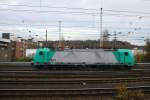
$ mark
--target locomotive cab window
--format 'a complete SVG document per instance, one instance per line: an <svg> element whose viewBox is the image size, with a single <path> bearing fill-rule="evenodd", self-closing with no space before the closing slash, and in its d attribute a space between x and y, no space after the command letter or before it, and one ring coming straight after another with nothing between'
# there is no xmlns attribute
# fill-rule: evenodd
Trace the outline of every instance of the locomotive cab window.
<svg viewBox="0 0 150 100"><path fill-rule="evenodd" d="M39 55L43 55L43 52L41 51L40 50Z"/></svg>
<svg viewBox="0 0 150 100"><path fill-rule="evenodd" d="M128 52L125 52L124 55L127 56L129 55Z"/></svg>

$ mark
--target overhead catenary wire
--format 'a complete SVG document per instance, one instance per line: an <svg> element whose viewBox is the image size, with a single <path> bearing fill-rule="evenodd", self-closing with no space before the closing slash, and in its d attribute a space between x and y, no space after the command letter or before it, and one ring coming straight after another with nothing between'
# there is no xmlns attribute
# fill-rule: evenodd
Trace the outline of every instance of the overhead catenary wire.
<svg viewBox="0 0 150 100"><path fill-rule="evenodd" d="M30 7L35 8L33 7L37 8L41 7L50 8L56 8L67 9L71 10L69 9L76 10L87 10L98 11L99 13L99 9L89 8L81 8L77 7L79 8L75 7L77 8L73 7L66 7L58 6L60 7L56 6L52 6L40 5L41 6L35 5L31 5L19 4L21 5L17 4L16 5L8 4L0 4L2 6L10 6L23 7ZM150 14L150 12L146 12L140 11L142 12L138 11L134 11L120 10L115 10L107 9L103 9L103 11L111 12L115 12L119 13L117 12L124 13L130 13L143 14Z"/></svg>
<svg viewBox="0 0 150 100"><path fill-rule="evenodd" d="M122 13L126 13L139 14L146 14L150 15L150 12L145 12L133 11L128 11L116 10L105 10L103 11L109 12Z"/></svg>
<svg viewBox="0 0 150 100"><path fill-rule="evenodd" d="M16 9L0 9L0 11L11 11L15 12L28 13L32 12L37 13L53 14L65 14L80 15L89 15L94 16L92 15L98 16L99 14L98 13L86 12L79 12L65 11L60 11L50 10L52 11L48 10L41 10L27 9L18 10ZM110 13L106 13L102 15L107 17L108 15L108 17L112 16L117 17L137 17L141 16L145 18L150 18L150 16L146 15L139 15L131 14L133 15L129 14L131 15L127 14L122 14Z"/></svg>
<svg viewBox="0 0 150 100"><path fill-rule="evenodd" d="M14 9L0 9L0 11L8 11L21 12L26 12L31 13L29 12L42 13L53 13L66 14L73 14L86 15L94 15L95 14L96 15L98 13L94 13L82 12L74 12L66 11L68 12L64 11L56 11L52 10L54 11L46 10L41 11L43 10L37 10L31 9L33 10L29 9L30 10L24 9L20 10Z"/></svg>
<svg viewBox="0 0 150 100"><path fill-rule="evenodd" d="M81 29L86 30L84 29L88 30L89 29L96 30L96 32L98 27L82 26L61 26L66 29L69 28L70 29L74 29L83 30ZM137 32L133 30L135 29L132 30L127 27L113 27L111 26L107 27L109 26L104 26L105 29L111 29L109 30L114 29L121 29L117 31L121 31L129 29L128 30L128 32L133 33L129 31L132 31ZM39 29L42 29L46 27L51 26L51 28L57 28L57 26L55 25L44 25L46 26L40 25L29 25L31 26L27 28L34 27L34 26L37 27L42 27ZM0 26L6 26L7 27L12 26L10 27L14 26L13 27L17 26L21 26L18 28L24 28L25 26L24 25L22 26L19 24L1 24L0 22ZM147 28L142 28L142 30L138 30L137 28L137 31L150 30L150 28L146 27Z"/></svg>
<svg viewBox="0 0 150 100"><path fill-rule="evenodd" d="M20 10L16 9L0 9L0 11L7 11L22 12L29 12L44 13L50 13L65 14L71 14L86 15L100 15L94 11L98 11L100 11L96 9L92 9L76 8L72 8L72 10L77 10L81 9L85 11L89 11L91 12L85 12L81 11L80 12L76 11L67 11L61 10L63 11L48 10L43 10L27 9L18 9ZM125 11L108 10L106 10L104 9L103 11L105 12L104 15L104 16L108 16L109 18L109 16L122 17L136 17L140 16L148 18L150 18L150 16L148 16L150 13L135 12ZM65 7L53 7L45 6L41 5L41 7L57 8L66 9L70 10L69 9L71 8ZM96 27L79 26L73 26L73 28L75 27L84 28L82 27L89 28L98 28ZM37 26L50 26L54 27L52 26L56 27L55 26L57 27L57 25L34 25ZM23 5L7 5L8 6L17 6L22 7ZM31 6L29 5L29 7L40 7L38 6ZM25 6L27 7L28 5L24 5ZM143 27L142 30L145 30ZM8 25L10 24L6 24L4 25ZM35 26L33 25L32 25L30 26ZM117 28L116 28L114 29L119 29ZM92 13L91 11L93 11ZM0 25L1 27L1 23ZM125 27L124 29L126 29Z"/></svg>
<svg viewBox="0 0 150 100"><path fill-rule="evenodd" d="M69 28L72 29L70 28L77 29L97 29L98 27L82 26L61 26L64 28ZM121 30L125 29L125 30L130 28L126 27L114 27L108 26L110 27L105 26L102 28L107 29L111 29L109 28L116 29L121 29ZM13 26L14 27L15 25L18 26L22 26L19 24L4 24L0 24L0 26ZM30 25L30 27L37 26L43 26L44 27L48 26L52 26L52 28L55 27L59 27L55 25ZM148 28L142 28L142 30L150 30L150 28L146 27ZM23 24L22 28L24 26ZM44 28L40 28L42 29ZM129 31L130 31L130 30L129 29ZM137 29L137 31L138 31L138 30Z"/></svg>
<svg viewBox="0 0 150 100"><path fill-rule="evenodd" d="M42 5L41 6L35 5L24 5L26 4L22 5L16 5L4 4L0 4L0 5L5 6L11 6L22 7L26 7L39 8L39 7L43 8L41 7L46 8L56 8L67 9L71 10L69 9L76 10L85 10L89 11L87 10L96 11L100 11L98 9L88 8L82 8L68 7L61 7L63 6L60 7L56 6L58 7L54 6L50 6Z"/></svg>
<svg viewBox="0 0 150 100"><path fill-rule="evenodd" d="M131 15L127 14L122 14L110 13L105 13L105 16L113 16L117 17L115 16L120 17L137 17L141 16L145 18L150 18L150 16L143 15L139 15L131 14L133 15L129 14Z"/></svg>
<svg viewBox="0 0 150 100"><path fill-rule="evenodd" d="M103 11L106 12L114 12L112 13L114 14L110 13L105 13L104 16L109 16L124 17L136 17L140 16L148 18L150 18L150 16L147 16L148 14L150 15L150 13L146 12L131 11L113 10L104 9ZM65 14L77 14L81 15L79 14L84 15L84 14L89 15L98 15L98 12L97 13L81 12L74 12L58 11L45 11L45 10L43 11L39 10L41 11L37 10L29 9L28 10L24 9L24 10L8 9L0 9L0 11L8 11L23 12L29 12L44 13L50 13ZM24 7L33 7L31 8L35 7L39 7L54 8L68 9L71 10L69 9L76 10L80 10L78 9L82 10L81 9L86 11L90 10L94 11L99 11L99 9L93 9L87 8L89 9L85 8L80 8L64 7L55 7L49 6L39 5L41 6L34 5L36 6L30 5L16 5L4 4L0 4L1 5L5 6L9 6ZM146 14L146 17L145 15L134 15L137 14ZM124 13L130 13L130 15L128 14L121 14ZM117 13L118 14L115 14L113 13ZM132 16L131 14L132 12Z"/></svg>
<svg viewBox="0 0 150 100"><path fill-rule="evenodd" d="M44 13L54 13L65 14L69 13L70 14L85 14L94 15L98 15L98 12L97 13L87 12L74 12L68 11L70 12L66 11L68 12L64 11L56 11L52 10L54 11L50 10L52 11L48 10L42 10L28 9L21 9L23 10L19 9L21 10L15 9L0 9L0 11L8 11L23 12L29 12ZM113 13L107 13L103 14L106 16L110 15L112 15L116 16L114 15L126 16L139 16L146 17L150 17L150 16L141 15L135 15L134 13L138 14L136 13L143 14L149 14L150 15L150 13L148 13L142 12L144 13L140 12L136 12L130 11L132 12L128 11L124 11L112 10L102 10L105 12L116 12L112 14ZM132 15L131 14L129 15L130 14L125 14L119 13L118 15L118 12L132 13ZM8 5L11 6L26 6L28 5ZM68 8L66 7L51 7L54 8ZM30 7L40 7L38 6L28 6ZM81 8L73 8L76 9L83 9ZM1 5L7 5L5 4L0 4ZM97 8L97 10L95 9L97 11L99 11ZM89 10L91 9L86 9ZM117 15L116 13L117 11Z"/></svg>
<svg viewBox="0 0 150 100"><path fill-rule="evenodd" d="M56 6L58 7L52 6L48 6L44 5L46 6L42 5L38 6L39 5L24 5L26 4L18 5L20 4L16 5L4 4L0 4L2 6L10 6L23 7L33 7L31 8L37 7L35 8L40 7L53 8L59 8L63 9L61 8L65 9L69 9L70 11L70 9L75 10L87 10L98 11L99 13L99 9L87 8L82 8L68 7L60 7ZM119 13L117 12L124 13L130 13L143 14L150 14L150 12L142 12L144 11L140 12L138 11L134 11L120 10L115 10L105 9L103 11L111 12L115 12Z"/></svg>

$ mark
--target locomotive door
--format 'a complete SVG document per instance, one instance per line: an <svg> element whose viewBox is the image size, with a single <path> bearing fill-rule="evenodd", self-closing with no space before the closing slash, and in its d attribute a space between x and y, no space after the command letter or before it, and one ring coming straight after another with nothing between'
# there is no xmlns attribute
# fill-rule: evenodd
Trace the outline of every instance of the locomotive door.
<svg viewBox="0 0 150 100"><path fill-rule="evenodd" d="M128 56L129 56L128 52L124 52L124 58L123 62L126 63L128 63Z"/></svg>

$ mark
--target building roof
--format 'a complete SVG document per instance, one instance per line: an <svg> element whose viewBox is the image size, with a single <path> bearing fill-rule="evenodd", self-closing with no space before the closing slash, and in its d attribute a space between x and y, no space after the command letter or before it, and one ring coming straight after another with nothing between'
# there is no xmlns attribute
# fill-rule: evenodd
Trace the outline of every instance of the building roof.
<svg viewBox="0 0 150 100"><path fill-rule="evenodd" d="M0 42L3 42L10 43L10 40L8 39L0 38Z"/></svg>

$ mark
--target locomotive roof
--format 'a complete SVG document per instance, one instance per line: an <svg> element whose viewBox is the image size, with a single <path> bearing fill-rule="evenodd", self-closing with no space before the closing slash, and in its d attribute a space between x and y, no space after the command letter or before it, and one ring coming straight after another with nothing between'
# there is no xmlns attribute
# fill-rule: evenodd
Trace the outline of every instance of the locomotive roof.
<svg viewBox="0 0 150 100"><path fill-rule="evenodd" d="M110 51L117 51L115 50L122 52L120 51L124 52L130 49L63 49L65 50L53 50L55 51L65 51L63 52L67 51L65 52L69 51L68 52L72 51L75 52L73 51L78 52L97 52ZM37 50L40 51L46 51L46 52L50 50L52 50L54 49L45 48L41 48Z"/></svg>

